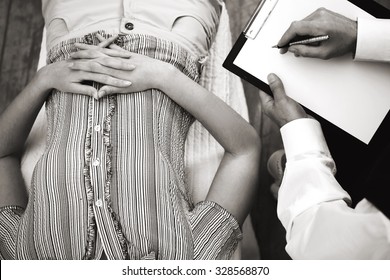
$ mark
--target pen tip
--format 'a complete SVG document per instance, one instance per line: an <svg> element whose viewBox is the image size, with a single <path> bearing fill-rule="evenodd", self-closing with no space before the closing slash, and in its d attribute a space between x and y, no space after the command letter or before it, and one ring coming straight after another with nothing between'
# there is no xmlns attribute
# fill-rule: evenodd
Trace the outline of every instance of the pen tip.
<svg viewBox="0 0 390 280"><path fill-rule="evenodd" d="M279 48L279 46L278 45L274 45L274 46L271 47L273 48Z"/></svg>

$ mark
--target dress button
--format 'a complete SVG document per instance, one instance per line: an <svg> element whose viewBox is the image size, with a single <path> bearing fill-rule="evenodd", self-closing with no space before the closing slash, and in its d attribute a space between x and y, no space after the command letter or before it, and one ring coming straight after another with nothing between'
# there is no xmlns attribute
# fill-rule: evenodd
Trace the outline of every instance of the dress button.
<svg viewBox="0 0 390 280"><path fill-rule="evenodd" d="M101 126L100 125L96 125L95 124L94 129L96 132L100 132L101 128Z"/></svg>
<svg viewBox="0 0 390 280"><path fill-rule="evenodd" d="M134 24L130 22L129 22L125 24L125 28L128 30L133 30L134 28Z"/></svg>
<svg viewBox="0 0 390 280"><path fill-rule="evenodd" d="M100 160L98 159L94 159L92 163L93 166L99 166L100 164Z"/></svg>
<svg viewBox="0 0 390 280"><path fill-rule="evenodd" d="M103 204L102 200L100 199L98 199L95 203L95 204L97 207L101 207Z"/></svg>

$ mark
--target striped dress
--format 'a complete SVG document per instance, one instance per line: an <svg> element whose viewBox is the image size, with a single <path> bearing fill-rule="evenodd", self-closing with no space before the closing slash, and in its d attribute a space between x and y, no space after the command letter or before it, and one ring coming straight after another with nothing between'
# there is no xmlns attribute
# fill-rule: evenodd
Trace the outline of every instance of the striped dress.
<svg viewBox="0 0 390 280"><path fill-rule="evenodd" d="M0 257L4 259L101 259L103 252L110 259L229 259L242 235L236 219L219 205L210 201L204 201L194 205L185 182L184 165L184 145L187 132L194 118L159 90L153 89L138 93L113 95L97 101L86 96L53 91L46 104L48 127L46 151L35 167L28 204L26 210L13 206L3 207L0 212ZM198 67L195 59L179 46L173 43L145 35L126 35L117 39L117 44L130 51L140 53L172 64L194 80L198 80ZM80 38L68 40L53 48L48 55L49 63L69 58L70 53L75 51L74 42L98 44L94 33ZM94 84L97 88L102 85Z"/></svg>

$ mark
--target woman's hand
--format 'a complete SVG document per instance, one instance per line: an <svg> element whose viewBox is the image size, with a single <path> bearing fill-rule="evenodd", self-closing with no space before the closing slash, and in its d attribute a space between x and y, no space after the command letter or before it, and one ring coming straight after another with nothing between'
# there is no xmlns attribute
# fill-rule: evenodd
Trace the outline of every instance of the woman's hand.
<svg viewBox="0 0 390 280"><path fill-rule="evenodd" d="M134 70L134 66L124 62L120 59L124 59L122 53L110 49L110 55L117 55L117 57L113 57L101 52L97 54L93 53L96 56L100 56L96 59L92 59L87 61L77 59L73 59L65 61L61 61L50 64L41 69L37 74L40 85L43 89L55 89L66 92L88 95L98 99L97 89L84 83L87 81L92 81L119 88L129 87L132 83L125 78L127 77L114 77L111 71L120 71L114 69L122 69L120 70L130 72ZM79 63L88 63L91 68L86 70L74 66ZM129 57L128 52L126 57Z"/></svg>
<svg viewBox="0 0 390 280"><path fill-rule="evenodd" d="M77 48L83 49L71 55L73 59L75 59L71 67L73 70L84 71L90 73L101 74L108 75L116 79L130 81L131 85L124 87L106 83L98 92L98 98L111 94L137 92L153 88L161 88L167 77L174 67L169 64L140 54L132 53L130 58L118 57L115 58L111 57L101 56L101 52L105 50L98 46L84 45L78 43Z"/></svg>

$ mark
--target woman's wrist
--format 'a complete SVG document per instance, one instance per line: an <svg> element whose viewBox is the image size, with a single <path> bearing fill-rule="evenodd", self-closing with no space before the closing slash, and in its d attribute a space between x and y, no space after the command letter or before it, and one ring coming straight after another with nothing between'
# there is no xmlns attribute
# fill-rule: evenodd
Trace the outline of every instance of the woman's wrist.
<svg viewBox="0 0 390 280"><path fill-rule="evenodd" d="M45 66L38 70L36 74L31 81L31 86L36 89L37 93L40 95L44 95L45 98L47 94L54 87L49 83L51 83L50 72L49 66Z"/></svg>
<svg viewBox="0 0 390 280"><path fill-rule="evenodd" d="M179 71L176 67L168 63L162 62L158 64L156 72L153 78L154 78L154 88L156 88L164 92L169 92L170 86L175 83L176 78L175 78L177 74Z"/></svg>

